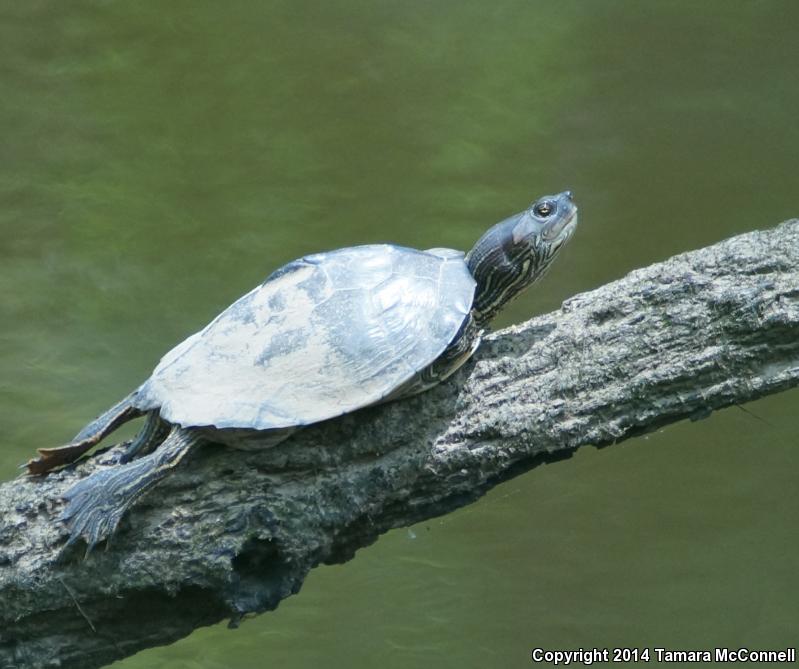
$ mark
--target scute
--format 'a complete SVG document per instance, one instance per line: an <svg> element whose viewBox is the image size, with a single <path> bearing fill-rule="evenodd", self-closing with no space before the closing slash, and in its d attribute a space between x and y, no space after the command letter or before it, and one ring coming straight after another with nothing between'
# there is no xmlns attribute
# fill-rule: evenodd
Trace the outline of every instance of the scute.
<svg viewBox="0 0 799 669"><path fill-rule="evenodd" d="M138 392L137 407L144 409L159 408L164 419L184 426L271 429L314 423L375 403L434 361L454 338L471 307L475 284L460 253L429 253L391 245L369 245L307 256L276 271L260 286L236 301L205 328L168 352Z"/></svg>

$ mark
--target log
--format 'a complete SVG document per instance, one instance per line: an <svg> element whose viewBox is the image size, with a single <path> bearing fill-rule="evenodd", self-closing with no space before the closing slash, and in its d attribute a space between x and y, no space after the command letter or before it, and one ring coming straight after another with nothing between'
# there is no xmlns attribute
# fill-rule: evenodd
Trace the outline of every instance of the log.
<svg viewBox="0 0 799 669"><path fill-rule="evenodd" d="M700 419L719 409L799 385L799 219L766 231L753 232L634 271L620 280L566 300L559 310L488 336L472 361L445 383L416 398L372 408L304 429L274 449L245 453L210 444L198 450L181 469L142 499L126 516L107 550L97 550L84 560L81 545L65 550L66 530L54 520L63 504L59 496L80 477L114 463L121 449L116 446L44 479L19 478L0 487L0 667L100 667L144 648L176 641L200 626L270 610L299 589L309 570L320 563L343 563L385 531L442 514L474 501L493 485L546 461L566 457L581 445L605 446L685 418Z"/></svg>

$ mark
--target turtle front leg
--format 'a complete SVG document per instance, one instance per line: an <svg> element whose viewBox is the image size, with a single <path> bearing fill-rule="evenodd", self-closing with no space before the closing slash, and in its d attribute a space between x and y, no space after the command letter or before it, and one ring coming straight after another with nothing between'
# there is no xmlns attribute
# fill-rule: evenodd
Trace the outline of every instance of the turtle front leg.
<svg viewBox="0 0 799 669"><path fill-rule="evenodd" d="M154 452L131 463L97 471L74 485L62 496L67 503L58 520L65 523L71 534L65 546L69 546L82 538L86 541L88 554L96 544L110 537L127 509L176 467L195 444L203 438L194 431L175 426L163 444Z"/></svg>
<svg viewBox="0 0 799 669"><path fill-rule="evenodd" d="M142 411L133 406L133 400L136 395L135 391L83 428L70 443L60 447L38 449L39 457L29 460L25 466L30 475L43 475L56 468L74 461L125 422L142 415Z"/></svg>

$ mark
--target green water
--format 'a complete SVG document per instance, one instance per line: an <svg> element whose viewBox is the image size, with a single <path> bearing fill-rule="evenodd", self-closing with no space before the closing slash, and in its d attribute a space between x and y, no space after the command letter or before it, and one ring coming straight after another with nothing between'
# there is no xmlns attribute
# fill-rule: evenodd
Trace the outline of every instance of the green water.
<svg viewBox="0 0 799 669"><path fill-rule="evenodd" d="M36 447L58 444L142 380L163 353L282 263L307 252L371 241L468 248L487 225L521 208L539 194L572 188L581 207L581 228L540 287L511 306L501 325L557 307L563 299L667 256L799 215L796 166L799 155L799 3L751 0L570 2L462 1L108 2L29 0L0 6L0 474L7 479ZM443 518L390 533L346 565L316 569L298 596L232 632L223 626L202 630L171 647L146 651L115 666L200 668L299 667L526 667L531 647L781 648L796 643L799 533L795 391L737 409L603 450L585 449L571 460L540 468L495 489L478 503Z"/></svg>

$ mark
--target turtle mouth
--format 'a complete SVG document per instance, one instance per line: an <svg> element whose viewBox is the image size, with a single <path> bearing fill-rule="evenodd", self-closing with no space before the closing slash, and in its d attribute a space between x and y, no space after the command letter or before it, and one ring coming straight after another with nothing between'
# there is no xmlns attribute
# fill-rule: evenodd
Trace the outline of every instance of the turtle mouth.
<svg viewBox="0 0 799 669"><path fill-rule="evenodd" d="M578 217L578 211L577 207L572 205L559 219L551 224L544 230L543 235L544 239L550 242L557 241L563 242L567 240L573 233L577 225Z"/></svg>

